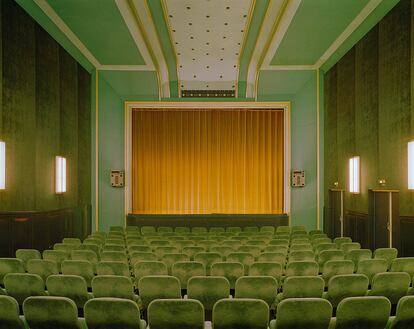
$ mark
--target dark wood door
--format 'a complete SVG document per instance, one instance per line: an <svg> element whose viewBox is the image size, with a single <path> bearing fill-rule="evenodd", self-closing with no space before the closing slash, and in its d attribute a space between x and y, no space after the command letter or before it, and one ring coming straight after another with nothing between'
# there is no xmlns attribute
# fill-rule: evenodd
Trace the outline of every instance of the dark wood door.
<svg viewBox="0 0 414 329"><path fill-rule="evenodd" d="M331 238L338 237L342 236L342 225L343 209L340 208L343 206L343 190L339 189L329 189L329 206L327 222L325 226L325 231Z"/></svg>

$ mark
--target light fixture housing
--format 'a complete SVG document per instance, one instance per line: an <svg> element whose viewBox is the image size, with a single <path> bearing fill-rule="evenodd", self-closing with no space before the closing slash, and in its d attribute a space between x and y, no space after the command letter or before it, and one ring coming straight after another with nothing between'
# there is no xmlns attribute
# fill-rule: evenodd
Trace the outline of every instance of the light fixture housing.
<svg viewBox="0 0 414 329"><path fill-rule="evenodd" d="M414 141L410 141L409 143L408 141L408 189L414 189Z"/></svg>
<svg viewBox="0 0 414 329"><path fill-rule="evenodd" d="M61 156L56 156L55 163L56 163L55 170L55 180L56 184L55 186L55 190L57 194L61 194L66 192L66 158L65 158Z"/></svg>
<svg viewBox="0 0 414 329"><path fill-rule="evenodd" d="M6 176L6 146L5 142L1 141L0 142L0 190L4 190L6 186L6 180L5 182Z"/></svg>
<svg viewBox="0 0 414 329"><path fill-rule="evenodd" d="M352 193L356 194L360 193L360 158L359 156L355 156L349 159L349 189L350 193Z"/></svg>

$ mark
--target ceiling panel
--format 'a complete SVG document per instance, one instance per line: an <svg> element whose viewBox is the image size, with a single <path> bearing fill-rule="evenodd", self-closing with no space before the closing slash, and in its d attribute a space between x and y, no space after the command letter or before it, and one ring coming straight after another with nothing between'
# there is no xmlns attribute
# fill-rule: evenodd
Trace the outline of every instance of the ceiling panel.
<svg viewBox="0 0 414 329"><path fill-rule="evenodd" d="M177 53L178 63L178 70L181 89L192 90L208 89L208 90L236 89L239 57L245 32L248 14L253 0L200 0L196 1L184 0L164 0L173 42Z"/></svg>
<svg viewBox="0 0 414 329"><path fill-rule="evenodd" d="M77 36L101 64L106 65L145 65L144 60L137 47L116 5L114 0L47 0L48 3L66 24Z"/></svg>
<svg viewBox="0 0 414 329"><path fill-rule="evenodd" d="M271 65L314 65L323 54L368 3L370 0L346 0L342 1L324 0L302 0L301 4L296 13L284 37L271 62Z"/></svg>

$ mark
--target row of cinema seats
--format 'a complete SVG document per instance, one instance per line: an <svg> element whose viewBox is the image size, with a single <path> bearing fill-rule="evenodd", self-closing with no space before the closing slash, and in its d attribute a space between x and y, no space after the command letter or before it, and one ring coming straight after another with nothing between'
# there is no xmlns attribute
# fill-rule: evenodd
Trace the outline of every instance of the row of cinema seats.
<svg viewBox="0 0 414 329"><path fill-rule="evenodd" d="M32 262L40 263L45 260L58 267L57 262L48 259L48 254L56 252L66 257L59 265L64 275L45 275L47 290L43 281L38 277L38 292L33 292L28 289L19 298L13 291L13 285L3 293L18 297L21 305L28 296L47 294L68 297L75 301L78 308L82 308L91 297L117 297L128 299L145 311L152 300L170 298L177 299L181 297L181 287L187 294L187 298L197 299L201 302L206 312L206 319L210 319L213 306L215 302L232 294L236 299L251 298L263 300L272 311L270 315L274 318L274 311L283 301L293 298L325 298L335 309L342 299L351 296L360 296L371 295L386 296L395 305L402 296L411 294L410 281L413 259L396 258L396 250L375 250L373 260L371 250L368 259L343 259L322 261L324 253L343 253L344 258L350 252L361 250L352 248L345 253L343 247L350 244L360 249L358 244L352 243L349 238L340 238L328 242L336 248L319 251L319 239L328 239L319 232L312 234L301 232L301 238L292 233L279 240L279 233L258 235L253 233L246 237L236 234L220 239L220 235L212 235L218 246L229 238L244 237L241 245L249 247L249 243L263 236L264 247L280 248L279 252L264 252L258 256L284 256L277 263L273 257L264 262L254 258L253 263L244 264L236 261L229 261L225 255L221 255L220 261L210 263L211 276L205 276L208 263L193 260L175 262L174 254L164 253L157 253L158 248L171 248L171 246L157 246L154 241L172 243L179 241L191 241L196 249L198 241L206 241L206 236L199 240L187 236L183 239L170 239L178 236L160 233L144 235L136 231L117 231L106 234L94 234L82 243L76 239L64 239L58 247L65 246L67 250L48 250L43 252L44 259L40 259L40 252L31 250L20 250L15 254L19 259L0 259L0 278L8 273L13 273L13 269L3 270L2 264L9 262L19 264L21 274L15 281L15 286L24 281L24 277L33 278L37 275L24 275L25 270L30 271ZM92 263L84 260L73 260L81 252L93 253L99 262L95 264L98 269L100 263L111 263L105 265L122 265L127 269L116 276L101 275L95 276ZM371 277L357 273L363 262L376 263L382 262L382 270ZM104 260L108 251L104 251L105 246L113 244L112 240L117 240L117 246L123 247L123 251L114 251L115 255L122 255L122 262ZM303 251L313 251L314 261L291 261L291 256ZM348 273L331 273L334 277L326 280L322 272L329 268L336 272L341 262L348 265ZM152 260L140 260L130 256L138 252L130 249L138 246L146 247L151 249L140 253L153 257ZM83 273L79 273L79 266L88 264L91 284L87 284ZM98 240L98 253L85 248L91 239ZM282 241L283 243L270 246L265 242ZM5 284L14 278L11 274L5 277ZM87 292L87 285L92 289L93 294ZM320 266L322 277L317 277ZM67 268L76 272L68 274ZM295 246L301 246L300 250L295 250ZM36 254L34 260L29 253ZM203 251L202 255L212 253ZM32 287L36 285L29 284L25 286ZM326 284L328 291L323 291ZM309 268L313 269L309 276ZM53 282L57 283L53 289ZM111 272L103 274L115 274ZM370 280L372 284L369 290Z"/></svg>
<svg viewBox="0 0 414 329"><path fill-rule="evenodd" d="M410 329L414 327L414 296L408 296L401 299L398 304L396 316L390 316L391 305L388 299L384 297L350 297L342 300L337 309L336 316L332 318L332 306L328 301L318 298L294 298L283 301L278 305L277 318L269 322L269 312L268 305L260 299L237 299L225 298L218 301L214 304L212 322L205 322L203 305L199 301L192 299L159 299L152 301L148 308L148 328L146 321L141 319L139 309L132 301L114 298L100 298L92 299L86 303L84 317L78 318L75 305L72 300L62 297L28 297L23 304L24 315L19 316L19 309L17 303L11 296L0 296L0 327L10 329L48 329L52 328L69 329L166 329L202 329L206 328L223 329L330 329Z"/></svg>

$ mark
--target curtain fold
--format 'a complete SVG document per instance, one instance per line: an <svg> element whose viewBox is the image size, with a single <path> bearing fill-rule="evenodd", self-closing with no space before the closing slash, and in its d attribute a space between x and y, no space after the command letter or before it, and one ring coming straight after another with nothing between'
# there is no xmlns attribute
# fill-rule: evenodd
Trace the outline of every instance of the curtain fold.
<svg viewBox="0 0 414 329"><path fill-rule="evenodd" d="M284 140L284 116L282 110L212 109L178 110L133 109L132 122L132 193L133 213L142 214L208 214L212 213L235 214L283 214Z"/></svg>

